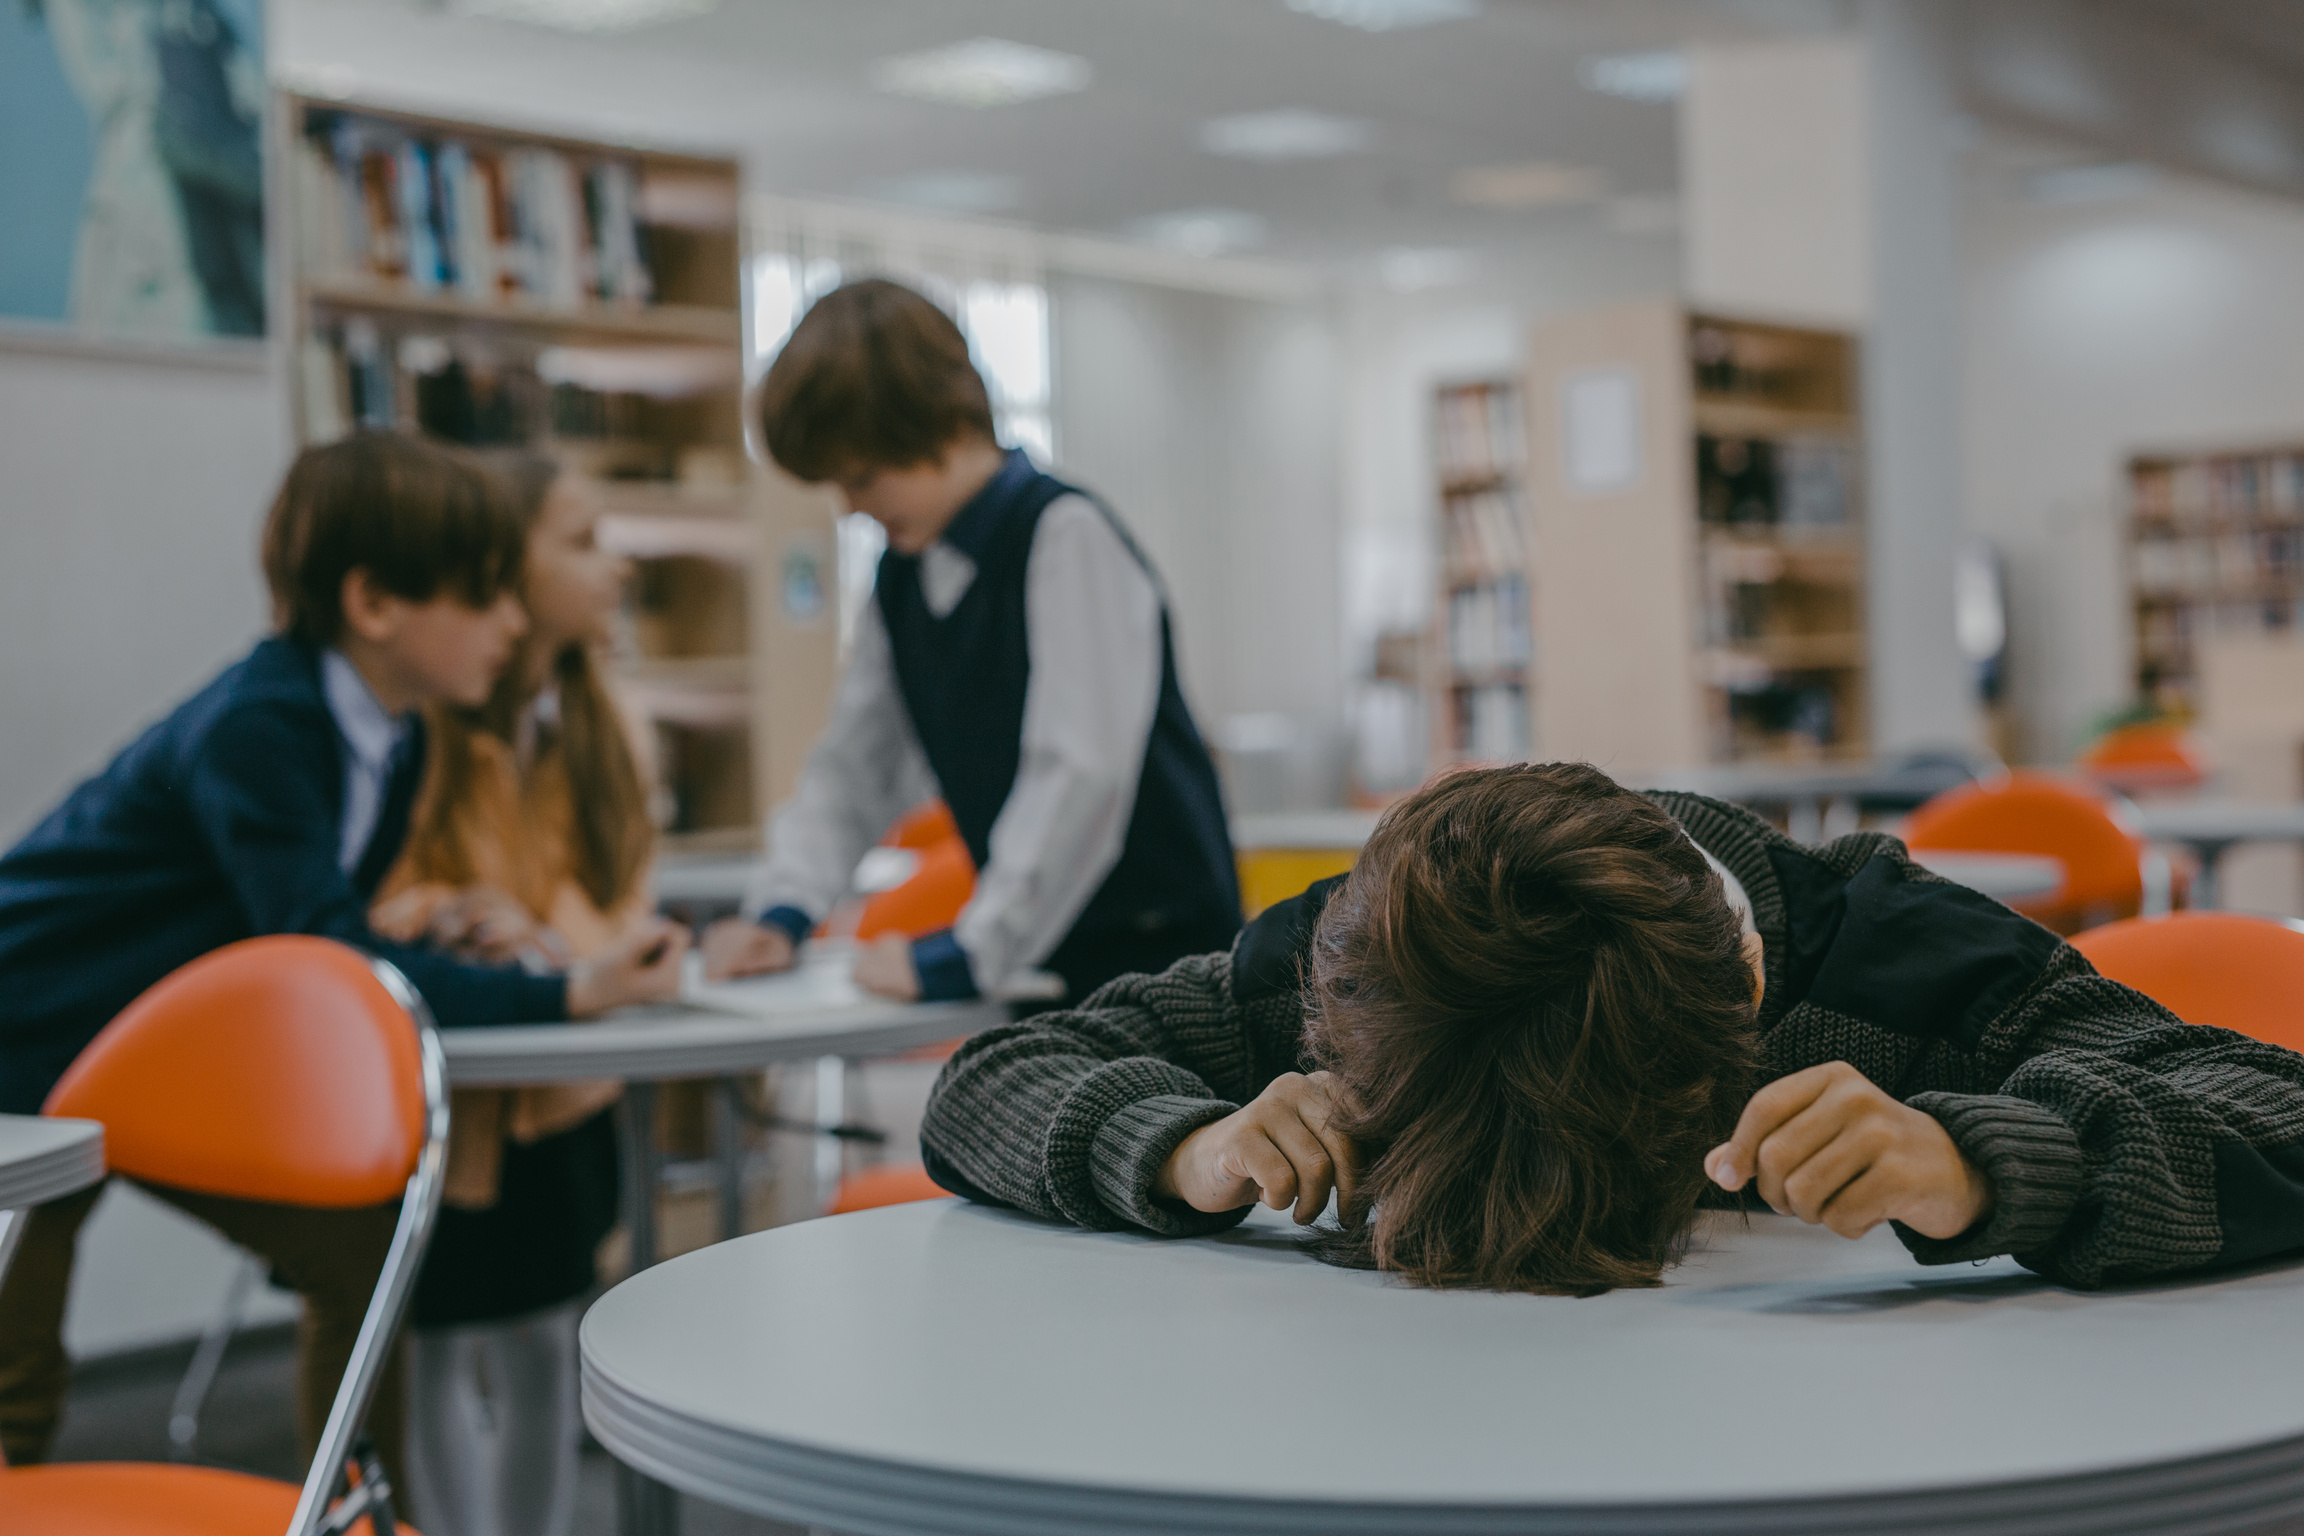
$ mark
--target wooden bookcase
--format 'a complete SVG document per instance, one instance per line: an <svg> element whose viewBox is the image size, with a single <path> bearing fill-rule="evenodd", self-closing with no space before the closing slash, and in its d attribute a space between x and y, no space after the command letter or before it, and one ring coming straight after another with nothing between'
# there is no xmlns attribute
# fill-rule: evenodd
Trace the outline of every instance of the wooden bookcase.
<svg viewBox="0 0 2304 1536"><path fill-rule="evenodd" d="M1529 498L1534 547L1541 553L1534 602L1536 741L1545 757L1586 759L1630 775L1717 763L1811 762L1863 756L1869 740L1856 344L1845 335L1691 313L1676 305L1651 302L1544 322L1533 335L1528 382Z"/></svg>
<svg viewBox="0 0 2304 1536"><path fill-rule="evenodd" d="M656 731L667 854L755 848L766 809L787 795L828 710L838 648L833 501L751 461L745 449L739 164L732 160L646 151L293 96L287 111L294 244L295 414L300 441L325 441L357 428L417 430L480 447L526 445L591 478L606 507L601 538L636 562L617 663L623 690Z"/></svg>
<svg viewBox="0 0 2304 1536"><path fill-rule="evenodd" d="M2304 444L2263 449L2139 455L2127 464L2129 511L2127 560L2136 642L2137 697L2187 719L2201 707L2201 647L2207 641L2292 640L2304 633Z"/></svg>
<svg viewBox="0 0 2304 1536"><path fill-rule="evenodd" d="M1523 480L1525 464L1520 393L1516 380L1448 384L1436 389L1432 421L1440 516L1440 590L1432 645L1434 753L1440 764L1521 761L1531 755L1532 588Z"/></svg>

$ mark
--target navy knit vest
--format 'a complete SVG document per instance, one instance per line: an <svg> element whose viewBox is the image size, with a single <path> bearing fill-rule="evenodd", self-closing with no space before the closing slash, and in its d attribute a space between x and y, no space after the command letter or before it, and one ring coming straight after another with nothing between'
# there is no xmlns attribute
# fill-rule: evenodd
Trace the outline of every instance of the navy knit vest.
<svg viewBox="0 0 2304 1536"><path fill-rule="evenodd" d="M1001 470L955 517L941 537L975 562L976 574L958 603L941 620L932 614L921 589L919 557L887 552L877 568L876 596L890 641L896 678L913 726L977 868L987 864L991 830L1017 778L1030 667L1026 596L1027 564L1040 516L1057 499L1082 492L1036 470L1021 451L1011 451ZM1240 923L1237 879L1216 773L1178 686L1166 608L1162 603L1160 696L1121 857L1062 944L1067 950L1102 941L1152 938L1168 929L1193 934L1196 947L1227 942ZM1149 576L1150 566L1109 511L1089 497Z"/></svg>

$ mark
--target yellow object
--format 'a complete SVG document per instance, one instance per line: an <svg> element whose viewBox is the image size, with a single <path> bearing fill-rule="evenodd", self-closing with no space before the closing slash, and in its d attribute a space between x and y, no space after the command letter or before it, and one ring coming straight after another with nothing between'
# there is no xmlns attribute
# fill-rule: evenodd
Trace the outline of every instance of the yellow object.
<svg viewBox="0 0 2304 1536"><path fill-rule="evenodd" d="M1244 917L1251 920L1272 904L1298 894L1314 881L1350 871L1358 855L1356 848L1263 848L1241 851L1236 858Z"/></svg>

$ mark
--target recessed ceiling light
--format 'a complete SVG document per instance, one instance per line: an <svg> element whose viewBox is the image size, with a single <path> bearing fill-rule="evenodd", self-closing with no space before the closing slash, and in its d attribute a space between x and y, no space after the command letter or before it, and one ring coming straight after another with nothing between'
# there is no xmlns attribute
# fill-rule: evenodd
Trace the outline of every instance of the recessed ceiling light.
<svg viewBox="0 0 2304 1536"><path fill-rule="evenodd" d="M1600 93L1643 102L1675 101L1686 90L1690 71L1686 56L1675 49L1640 52L1589 57L1579 63L1579 77L1586 87Z"/></svg>
<svg viewBox="0 0 2304 1536"><path fill-rule="evenodd" d="M1093 81L1093 68L1083 57L985 36L941 48L879 59L871 65L869 80L876 90L951 105L985 108L1009 105L1083 90Z"/></svg>
<svg viewBox="0 0 2304 1536"><path fill-rule="evenodd" d="M1386 250L1378 257L1378 275L1385 287L1398 293L1411 293L1461 285L1471 280L1478 272L1480 262L1473 252L1463 249L1398 247Z"/></svg>
<svg viewBox="0 0 2304 1536"><path fill-rule="evenodd" d="M986 213L1016 208L1023 200L1022 182L1014 176L981 172L949 171L924 173L865 182L858 187L859 194L872 199L948 213Z"/></svg>
<svg viewBox="0 0 2304 1536"><path fill-rule="evenodd" d="M1461 170L1450 179L1451 194L1458 202L1499 209L1520 209L1596 199L1605 190L1606 178L1600 170L1548 161L1535 161Z"/></svg>
<svg viewBox="0 0 2304 1536"><path fill-rule="evenodd" d="M718 0L463 0L459 8L464 14L578 32L599 33L622 32L705 14L717 8Z"/></svg>
<svg viewBox="0 0 2304 1536"><path fill-rule="evenodd" d="M2156 185L2157 173L2148 164L2132 161L2112 162L2056 167L2035 172L2025 179L2025 192L2030 201L2051 206L2066 206L2117 201L2144 195Z"/></svg>
<svg viewBox="0 0 2304 1536"><path fill-rule="evenodd" d="M1144 219L1131 226L1131 233L1144 242L1197 257L1207 258L1260 245L1267 236L1266 220L1256 214L1227 208L1195 208L1171 212Z"/></svg>
<svg viewBox="0 0 2304 1536"><path fill-rule="evenodd" d="M1291 11L1373 33L1405 30L1475 16L1481 11L1480 0L1283 0Z"/></svg>
<svg viewBox="0 0 2304 1536"><path fill-rule="evenodd" d="M1374 136L1369 125L1360 120L1294 108L1232 115L1203 123L1199 141L1206 152L1227 157L1268 162L1336 157L1365 150Z"/></svg>

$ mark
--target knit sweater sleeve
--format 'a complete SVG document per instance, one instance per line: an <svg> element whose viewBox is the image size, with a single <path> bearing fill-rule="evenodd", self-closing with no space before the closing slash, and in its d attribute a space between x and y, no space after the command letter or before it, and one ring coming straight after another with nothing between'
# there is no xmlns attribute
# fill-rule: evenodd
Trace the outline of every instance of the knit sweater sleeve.
<svg viewBox="0 0 2304 1536"><path fill-rule="evenodd" d="M1121 976L1074 1009L1040 1015L973 1036L947 1063L933 1089L923 1121L922 1146L931 1174L958 1193L1099 1230L1131 1226L1163 1235L1193 1235L1229 1228L1247 1212L1201 1213L1153 1196L1154 1179L1171 1152L1192 1130L1233 1112L1282 1072L1295 1068L1301 1048L1301 1004L1293 989L1239 1001L1231 988L1233 955L1221 953L1186 958L1158 975Z"/></svg>
<svg viewBox="0 0 2304 1536"><path fill-rule="evenodd" d="M1924 1262L1950 1262L2006 1252L2051 1279L2086 1287L2203 1266L2239 1263L2304 1246L2304 1056L2223 1029L2184 1023L2145 996L2097 974L2077 952L2064 945L2025 998L2000 1018L1979 1044L1977 1092L1923 1091L1906 1101L1937 1119L1995 1186L1995 1210L1972 1231L1941 1242L1898 1228L1909 1249Z"/></svg>

